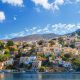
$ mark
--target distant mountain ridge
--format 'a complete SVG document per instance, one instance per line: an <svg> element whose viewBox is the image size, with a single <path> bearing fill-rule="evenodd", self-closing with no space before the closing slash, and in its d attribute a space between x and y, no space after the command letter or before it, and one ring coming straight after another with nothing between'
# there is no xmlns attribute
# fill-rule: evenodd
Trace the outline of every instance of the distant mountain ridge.
<svg viewBox="0 0 80 80"><path fill-rule="evenodd" d="M79 37L80 35L80 29L77 30L71 33L70 33L66 35L75 36L76 33Z"/></svg>
<svg viewBox="0 0 80 80"><path fill-rule="evenodd" d="M47 33L49 34L35 34L22 37L19 37L11 39L11 40L16 41L31 41L44 40L54 39L55 38L60 36L62 36L57 34L51 33ZM80 29L79 29L74 32L67 34L68 35L75 36L73 35L78 34L80 37Z"/></svg>
<svg viewBox="0 0 80 80"><path fill-rule="evenodd" d="M49 34L35 34L22 37L18 37L10 39L10 40L17 41L33 41L42 40L46 40L53 39L57 37L64 36L62 35L60 35L52 33L47 33ZM79 35L80 37L80 29L77 30L71 33L65 34L64 35L66 36L70 35L71 36L75 36L75 34ZM5 41L9 40L8 38L7 40L3 40Z"/></svg>
<svg viewBox="0 0 80 80"><path fill-rule="evenodd" d="M48 33L50 34L35 34L22 37L19 37L11 39L11 40L16 41L30 41L43 40L47 40L55 38L59 36L59 35L52 33Z"/></svg>

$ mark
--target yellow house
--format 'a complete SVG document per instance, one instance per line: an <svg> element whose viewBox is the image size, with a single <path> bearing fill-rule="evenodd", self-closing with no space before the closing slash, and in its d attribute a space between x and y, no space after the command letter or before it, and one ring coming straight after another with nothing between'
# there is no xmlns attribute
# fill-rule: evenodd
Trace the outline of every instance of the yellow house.
<svg viewBox="0 0 80 80"><path fill-rule="evenodd" d="M0 62L0 69L1 71L4 67L4 62Z"/></svg>
<svg viewBox="0 0 80 80"><path fill-rule="evenodd" d="M79 55L79 51L77 49L73 49L69 47L65 47L64 49L63 47L63 51L64 55L66 53L71 53L75 55Z"/></svg>

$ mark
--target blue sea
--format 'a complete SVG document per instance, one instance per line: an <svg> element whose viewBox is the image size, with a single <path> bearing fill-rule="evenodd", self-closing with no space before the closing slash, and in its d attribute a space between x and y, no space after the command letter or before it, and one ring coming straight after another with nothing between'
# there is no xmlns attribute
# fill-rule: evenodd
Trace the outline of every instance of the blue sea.
<svg viewBox="0 0 80 80"><path fill-rule="evenodd" d="M21 73L13 73L15 74L9 73L0 73L0 80L80 80L80 74L67 74L69 73L65 74L59 74L61 73L57 74L59 73L55 74L35 74Z"/></svg>

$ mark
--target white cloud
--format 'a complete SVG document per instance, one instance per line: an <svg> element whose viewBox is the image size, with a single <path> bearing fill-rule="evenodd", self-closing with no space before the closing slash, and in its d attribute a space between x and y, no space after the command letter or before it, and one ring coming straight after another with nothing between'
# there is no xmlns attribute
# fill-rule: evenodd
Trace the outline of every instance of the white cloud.
<svg viewBox="0 0 80 80"><path fill-rule="evenodd" d="M25 28L25 31L28 32L29 30Z"/></svg>
<svg viewBox="0 0 80 80"><path fill-rule="evenodd" d="M23 31L19 32L10 34L11 37L20 37L25 36L25 31Z"/></svg>
<svg viewBox="0 0 80 80"><path fill-rule="evenodd" d="M80 0L65 0L65 3L68 4L75 4L80 3Z"/></svg>
<svg viewBox="0 0 80 80"><path fill-rule="evenodd" d="M48 24L44 27L36 27L36 29L31 28L30 30L29 28L27 33L32 34L37 34L50 33L61 34L59 35L69 33L74 31L78 29L80 29L80 24L65 24L60 23L52 25Z"/></svg>
<svg viewBox="0 0 80 80"><path fill-rule="evenodd" d="M59 24L52 25L51 28L52 26L52 31L56 33L57 34L64 34L72 32L78 29L80 29L80 24L63 24L59 23Z"/></svg>
<svg viewBox="0 0 80 80"><path fill-rule="evenodd" d="M49 3L49 0L32 0L36 5L40 5L41 6L45 9L50 10L58 10L60 5L63 5L64 4L64 0L56 0L51 3Z"/></svg>
<svg viewBox="0 0 80 80"><path fill-rule="evenodd" d="M34 27L30 29L32 31L37 29L37 27Z"/></svg>
<svg viewBox="0 0 80 80"><path fill-rule="evenodd" d="M42 31L42 29L38 29L36 32L38 33Z"/></svg>
<svg viewBox="0 0 80 80"><path fill-rule="evenodd" d="M80 29L80 24L67 24L57 23L59 24L54 24L52 25L48 24L44 27L36 27L28 28L24 28L24 30L16 33L12 33L8 35L5 35L4 38L9 38L20 37L33 34L42 34L49 33L53 33L61 35L73 32L77 30L78 29Z"/></svg>
<svg viewBox="0 0 80 80"><path fill-rule="evenodd" d="M8 39L18 37L22 37L26 35L25 31L20 31L20 32L8 34L4 35L4 38L2 39Z"/></svg>
<svg viewBox="0 0 80 80"><path fill-rule="evenodd" d="M60 6L68 4L79 4L80 2L80 0L53 0L52 2L48 2L51 0L30 0L34 3L36 3L34 4L38 7L35 8L37 12L38 10L40 13L40 8L37 6L40 6L47 10L53 10L53 11L61 9L60 8Z"/></svg>
<svg viewBox="0 0 80 80"><path fill-rule="evenodd" d="M48 3L48 0L31 0L37 5L39 5L46 9L50 9L51 8L51 4Z"/></svg>
<svg viewBox="0 0 80 80"><path fill-rule="evenodd" d="M17 19L14 15L13 20L15 21Z"/></svg>
<svg viewBox="0 0 80 80"><path fill-rule="evenodd" d="M3 22L5 19L5 15L3 11L0 11L0 22Z"/></svg>
<svg viewBox="0 0 80 80"><path fill-rule="evenodd" d="M33 27L32 30L36 30L37 28L38 27Z"/></svg>
<svg viewBox="0 0 80 80"><path fill-rule="evenodd" d="M59 10L59 6L64 4L64 0L55 0L53 4L54 5L53 8L55 10Z"/></svg>
<svg viewBox="0 0 80 80"><path fill-rule="evenodd" d="M62 5L64 2L64 0L55 0L55 4L60 5Z"/></svg>
<svg viewBox="0 0 80 80"><path fill-rule="evenodd" d="M80 0L76 0L77 3L80 2Z"/></svg>
<svg viewBox="0 0 80 80"><path fill-rule="evenodd" d="M35 30L33 30L29 33L40 34L47 33L51 33L60 34L60 35L72 32L78 29L80 29L80 24L65 24L60 23L52 25L49 24L42 28L38 28Z"/></svg>
<svg viewBox="0 0 80 80"><path fill-rule="evenodd" d="M0 0L4 3L7 3L12 5L13 6L18 6L22 7L23 5L23 0Z"/></svg>
<svg viewBox="0 0 80 80"><path fill-rule="evenodd" d="M49 29L51 25L49 24L47 24L47 26L43 28L43 31L49 32Z"/></svg>

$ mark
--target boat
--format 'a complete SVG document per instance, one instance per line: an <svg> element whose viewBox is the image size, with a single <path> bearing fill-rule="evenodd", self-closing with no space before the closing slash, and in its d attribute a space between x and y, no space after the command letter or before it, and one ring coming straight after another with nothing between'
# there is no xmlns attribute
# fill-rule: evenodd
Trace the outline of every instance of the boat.
<svg viewBox="0 0 80 80"><path fill-rule="evenodd" d="M28 73L32 74L35 74L40 72L36 69L32 69L30 70L26 70L26 73L30 74Z"/></svg>
<svg viewBox="0 0 80 80"><path fill-rule="evenodd" d="M23 71L13 70L3 70L4 73L25 73L27 71L21 70Z"/></svg>
<svg viewBox="0 0 80 80"><path fill-rule="evenodd" d="M4 73L9 73L13 71L10 70L3 70Z"/></svg>

